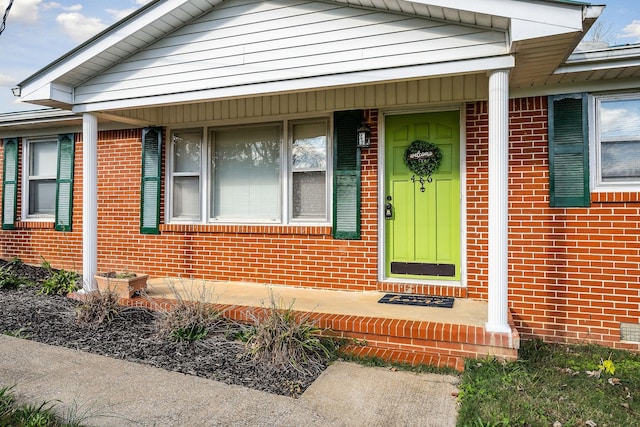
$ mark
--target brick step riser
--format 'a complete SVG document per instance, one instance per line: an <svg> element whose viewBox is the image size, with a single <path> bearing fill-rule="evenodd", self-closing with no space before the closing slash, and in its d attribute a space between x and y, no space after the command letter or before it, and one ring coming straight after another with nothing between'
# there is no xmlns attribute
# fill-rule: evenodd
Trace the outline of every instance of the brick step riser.
<svg viewBox="0 0 640 427"><path fill-rule="evenodd" d="M484 358L488 356L495 357L499 359L511 361L517 359L518 350L509 348L490 346L483 346L460 342L454 342L423 340L412 340L408 343L406 339L396 337L364 335L346 332L340 337L346 339L347 343L353 340L352 346L359 347L369 347L384 350L394 350L407 351L418 354L434 354L447 357L466 358Z"/></svg>

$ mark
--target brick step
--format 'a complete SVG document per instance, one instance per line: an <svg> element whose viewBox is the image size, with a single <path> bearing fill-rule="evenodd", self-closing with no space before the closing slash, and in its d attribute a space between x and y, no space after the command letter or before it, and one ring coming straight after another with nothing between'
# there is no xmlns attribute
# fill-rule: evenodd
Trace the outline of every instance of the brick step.
<svg viewBox="0 0 640 427"><path fill-rule="evenodd" d="M340 348L340 352L362 358L368 358L373 357L388 362L406 363L411 366L427 365L442 368L451 368L462 372L464 368L464 358L460 357L406 350L385 348L376 347L368 345L364 346L352 344Z"/></svg>
<svg viewBox="0 0 640 427"><path fill-rule="evenodd" d="M464 368L464 358L481 358L492 356L502 360L516 360L519 346L519 336L515 327L511 326L511 333L488 333L483 326L424 321L314 312L309 313L294 310L297 314L306 316L327 334L346 341L346 349L357 355L374 355L385 360L416 364L429 364L437 366L448 366L460 370ZM262 307L215 304L216 308L223 312L225 317L244 323L251 322L258 314L266 309ZM175 304L175 300L159 298L150 299L134 298L127 300L121 300L122 303L135 306L143 306L153 309L167 309Z"/></svg>
<svg viewBox="0 0 640 427"><path fill-rule="evenodd" d="M429 284L414 284L385 282L379 282L377 288L379 292L392 293L408 294L425 295L445 297L463 298L467 298L468 294L467 289L459 286L448 286Z"/></svg>

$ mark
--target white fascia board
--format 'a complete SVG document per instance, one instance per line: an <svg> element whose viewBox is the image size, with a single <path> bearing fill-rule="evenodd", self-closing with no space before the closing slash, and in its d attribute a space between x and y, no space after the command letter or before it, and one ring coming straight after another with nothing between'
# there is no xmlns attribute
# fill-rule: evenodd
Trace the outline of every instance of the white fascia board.
<svg viewBox="0 0 640 427"><path fill-rule="evenodd" d="M578 72L603 70L621 68L640 67L640 45L633 45L631 46L616 46L598 50L574 52L565 63L556 70L553 74L579 73Z"/></svg>
<svg viewBox="0 0 640 427"><path fill-rule="evenodd" d="M43 101L55 101L62 104L71 105L73 104L73 88L59 84L50 82L36 88L32 86L23 87L21 91L20 101L29 103L38 104Z"/></svg>
<svg viewBox="0 0 640 427"><path fill-rule="evenodd" d="M568 19L565 25L561 26L521 19L512 19L510 35L513 42L551 36L568 33L579 32L583 30L582 22L581 18L582 14L581 12L573 16L574 19Z"/></svg>
<svg viewBox="0 0 640 427"><path fill-rule="evenodd" d="M131 19L125 19L121 24L117 24L69 53L36 73L19 84L23 91L28 93L35 92L46 85L83 64L115 44L125 39L141 29L157 21L175 9L190 1L188 0L168 0L157 2Z"/></svg>
<svg viewBox="0 0 640 427"><path fill-rule="evenodd" d="M521 22L529 22L533 24L543 24L565 28L582 29L583 9L587 5L579 3L574 4L570 3L547 1L528 1L494 0L471 1L467 0L412 0L413 3L435 6L509 18ZM532 31L526 31L522 33L529 33Z"/></svg>
<svg viewBox="0 0 640 427"><path fill-rule="evenodd" d="M287 93L327 88L360 85L424 78L469 74L501 69L509 69L515 67L515 59L511 54L493 57L429 64L378 70L371 70L358 72L270 82L251 85L235 86L181 93L168 94L150 97L134 98L75 105L72 112L79 113L154 106L197 102L281 93Z"/></svg>

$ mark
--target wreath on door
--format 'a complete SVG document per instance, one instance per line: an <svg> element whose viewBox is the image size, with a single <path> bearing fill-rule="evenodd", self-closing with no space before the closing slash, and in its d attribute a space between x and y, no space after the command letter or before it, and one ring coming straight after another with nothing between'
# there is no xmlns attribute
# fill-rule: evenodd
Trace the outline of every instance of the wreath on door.
<svg viewBox="0 0 640 427"><path fill-rule="evenodd" d="M440 148L433 143L421 140L414 140L407 148L404 155L404 161L410 171L416 174L411 178L414 183L417 175L421 184L421 192L425 191L424 185L425 177L427 182L432 182L432 174L436 172L440 165L442 160L442 154Z"/></svg>

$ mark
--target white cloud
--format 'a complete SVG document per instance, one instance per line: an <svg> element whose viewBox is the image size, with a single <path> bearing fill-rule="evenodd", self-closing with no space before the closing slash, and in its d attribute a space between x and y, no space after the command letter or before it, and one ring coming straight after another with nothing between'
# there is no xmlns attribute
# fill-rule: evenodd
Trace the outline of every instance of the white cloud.
<svg viewBox="0 0 640 427"><path fill-rule="evenodd" d="M3 74L0 74L0 87L8 87L10 88L15 86L18 81L19 80L11 76Z"/></svg>
<svg viewBox="0 0 640 427"><path fill-rule="evenodd" d="M629 102L625 102L623 108L614 108L603 105L601 112L601 131L604 137L621 137L633 134L637 134L640 130L640 104ZM618 102L620 105L622 102Z"/></svg>
<svg viewBox="0 0 640 427"><path fill-rule="evenodd" d="M150 2L152 0L136 0L136 4L140 5L144 5Z"/></svg>
<svg viewBox="0 0 640 427"><path fill-rule="evenodd" d="M640 42L640 20L633 20L631 23L626 25L622 30L622 33L617 37L624 38L632 38L636 39L636 42Z"/></svg>
<svg viewBox="0 0 640 427"><path fill-rule="evenodd" d="M65 34L69 35L74 41L80 42L84 41L98 33L107 27L100 19L96 18L88 17L80 13L74 12L64 13L57 16L56 20Z"/></svg>
<svg viewBox="0 0 640 427"><path fill-rule="evenodd" d="M43 3L42 5L42 9L45 10L53 9L58 8L62 8L62 6L60 3L54 2L49 2L47 3Z"/></svg>
<svg viewBox="0 0 640 427"><path fill-rule="evenodd" d="M138 8L131 8L129 9L106 9L107 12L112 15L115 21L118 21L124 18L134 12Z"/></svg>
<svg viewBox="0 0 640 427"><path fill-rule="evenodd" d="M40 5L42 0L22 0L20 1L14 1L14 2L10 11L8 21L13 20L24 23L31 24L37 22L39 18L38 7ZM0 9L3 14L9 3L9 0L0 0Z"/></svg>

